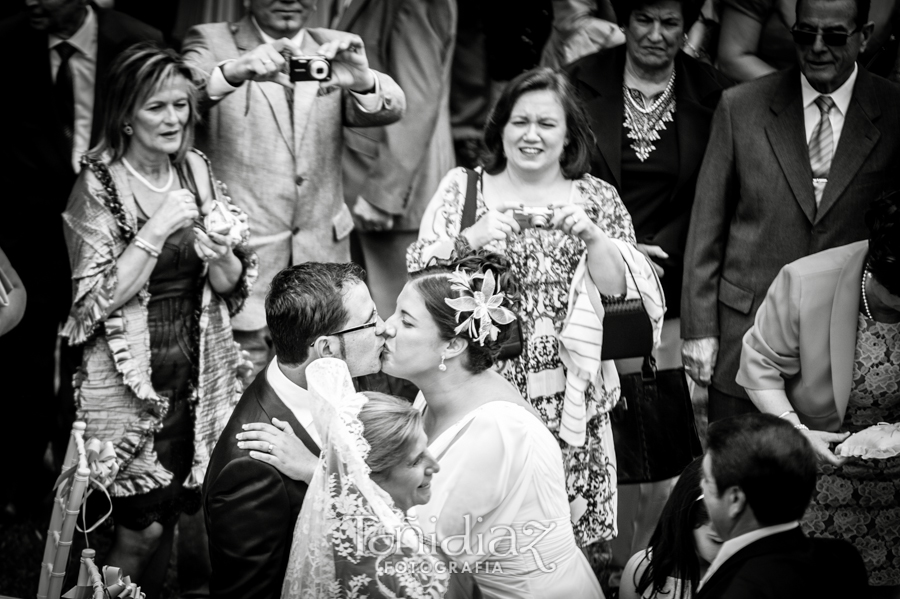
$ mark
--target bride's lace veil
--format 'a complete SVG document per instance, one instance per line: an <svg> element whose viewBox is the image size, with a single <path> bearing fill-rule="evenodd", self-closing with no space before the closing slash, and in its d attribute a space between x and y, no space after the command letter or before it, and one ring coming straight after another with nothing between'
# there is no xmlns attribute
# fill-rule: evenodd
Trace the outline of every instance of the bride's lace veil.
<svg viewBox="0 0 900 599"><path fill-rule="evenodd" d="M424 549L419 535L408 525L402 512L396 509L390 496L372 480L366 461L370 447L363 435L363 426L359 419L359 412L368 399L355 391L347 366L342 360L324 357L311 363L306 369L308 388L314 399L314 424L323 442L320 460L309 486L295 529L290 557L282 594L283 599L316 599L366 597L442 597L446 590L449 576L444 562Z"/></svg>

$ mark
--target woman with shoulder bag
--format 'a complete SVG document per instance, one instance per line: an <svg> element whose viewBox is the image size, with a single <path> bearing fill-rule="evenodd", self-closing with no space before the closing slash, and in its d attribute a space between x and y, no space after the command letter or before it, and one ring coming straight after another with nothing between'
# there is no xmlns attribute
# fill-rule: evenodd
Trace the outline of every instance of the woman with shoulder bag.
<svg viewBox="0 0 900 599"><path fill-rule="evenodd" d="M544 68L526 72L510 82L495 106L483 136L489 153L485 167L471 175L464 169L454 169L444 179L424 215L417 242L408 249L407 264L410 271L420 270L434 258L448 258L457 243L501 254L509 259L521 290L521 355L506 361L500 370L536 409L561 446L576 540L597 565L604 546L599 542L616 536L616 465L608 413L619 397L618 378L612 361L601 361L604 346L621 340L604 338L602 298L641 298L649 319L647 347L657 340L664 310L662 290L648 260L636 249L631 220L614 187L587 174L593 140L584 113L566 76ZM474 225L460 227L466 205L474 205ZM578 328L588 331L579 347Z"/></svg>

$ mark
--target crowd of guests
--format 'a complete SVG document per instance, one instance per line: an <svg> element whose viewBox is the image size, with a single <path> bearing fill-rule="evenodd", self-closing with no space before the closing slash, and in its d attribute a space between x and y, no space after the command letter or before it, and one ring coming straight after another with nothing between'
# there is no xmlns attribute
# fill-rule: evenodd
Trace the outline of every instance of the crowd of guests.
<svg viewBox="0 0 900 599"><path fill-rule="evenodd" d="M150 598L160 597L178 529L179 561L193 555L202 564L192 593L215 597L603 597L610 542L626 529L632 537L616 592L622 597L900 597L900 442L855 443L883 423L900 424L900 93L893 26L900 21L897 3L865 0L560 0L524 4L509 28L531 41L535 22L553 23L531 65L494 52L488 102L477 158L453 151L451 121L467 110L450 99L473 6L460 0L249 0L237 21L193 26L175 51L160 32L123 13L82 0L28 0L23 11L0 22L0 47L8 53L16 92L0 96L0 109L12 117L0 155L0 176L9 191L0 222L0 347L10 422L51 422L45 427L10 427L10 442L20 453L0 489L7 516L39 508L56 475L41 462L61 451L73 419L85 421L88 434L113 443L121 469L110 487L114 539L105 560L136 578ZM641 483L633 522L620 521L617 453L612 409L632 401L621 389L647 363L708 390L710 427L704 455ZM630 301L642 306L653 356L640 365L604 357L617 340L603 337L606 308ZM330 66L325 81L291 78L293 56L321 56ZM95 496L85 506L86 519L108 510Z"/></svg>

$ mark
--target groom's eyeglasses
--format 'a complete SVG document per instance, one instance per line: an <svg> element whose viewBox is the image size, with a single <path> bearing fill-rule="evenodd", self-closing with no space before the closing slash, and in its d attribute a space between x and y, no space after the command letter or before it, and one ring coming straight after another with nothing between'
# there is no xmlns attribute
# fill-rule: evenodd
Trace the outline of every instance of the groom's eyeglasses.
<svg viewBox="0 0 900 599"><path fill-rule="evenodd" d="M846 45L849 37L860 31L859 27L850 32L831 31L827 32L821 32L794 28L790 31L796 44L810 46L815 44L818 35L821 35L824 44L831 47L840 47Z"/></svg>
<svg viewBox="0 0 900 599"><path fill-rule="evenodd" d="M369 322L366 323L327 334L326 336L337 336L377 326L378 320L379 319L377 311L375 311L373 319ZM310 345L311 347L315 344L311 343Z"/></svg>

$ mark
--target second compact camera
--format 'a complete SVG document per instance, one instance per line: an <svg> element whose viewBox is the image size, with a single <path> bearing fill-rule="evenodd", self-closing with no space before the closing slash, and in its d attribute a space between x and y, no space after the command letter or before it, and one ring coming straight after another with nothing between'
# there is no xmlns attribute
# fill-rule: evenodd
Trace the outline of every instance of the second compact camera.
<svg viewBox="0 0 900 599"><path fill-rule="evenodd" d="M289 77L292 82L317 81L327 81L331 79L332 73L332 66L329 60L320 56L292 56L289 60Z"/></svg>
<svg viewBox="0 0 900 599"><path fill-rule="evenodd" d="M550 222L553 217L553 209L544 207L527 207L523 206L512 210L512 215L521 229L535 228L540 229L546 229L550 228Z"/></svg>

